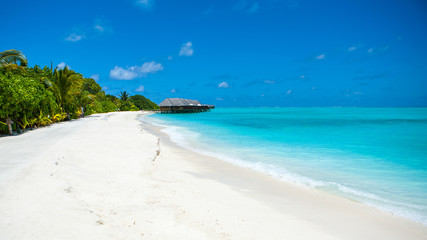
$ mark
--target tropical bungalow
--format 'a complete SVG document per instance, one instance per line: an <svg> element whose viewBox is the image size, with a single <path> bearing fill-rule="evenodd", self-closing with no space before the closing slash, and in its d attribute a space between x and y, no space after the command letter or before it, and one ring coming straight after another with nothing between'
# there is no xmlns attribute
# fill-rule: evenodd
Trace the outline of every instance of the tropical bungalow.
<svg viewBox="0 0 427 240"><path fill-rule="evenodd" d="M195 100L176 98L167 98L159 104L161 114L162 113L190 113L205 112L216 107L214 105L210 105L202 104L199 101Z"/></svg>

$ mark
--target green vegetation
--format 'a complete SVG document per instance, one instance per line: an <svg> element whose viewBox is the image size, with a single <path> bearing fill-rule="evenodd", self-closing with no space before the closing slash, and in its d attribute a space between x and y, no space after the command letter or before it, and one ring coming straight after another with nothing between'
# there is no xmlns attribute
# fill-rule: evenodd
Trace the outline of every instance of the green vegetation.
<svg viewBox="0 0 427 240"><path fill-rule="evenodd" d="M141 95L135 95L130 97L129 96L129 101L130 101L141 110L151 110L155 109L155 110L159 109L159 106L155 103L153 102Z"/></svg>
<svg viewBox="0 0 427 240"><path fill-rule="evenodd" d="M140 95L130 96L125 92L120 93L120 99L112 95L106 94L98 83L94 80L90 78L84 78L83 75L72 70L67 67L53 70L46 66L42 68L36 65L33 67L27 67L27 59L20 51L14 50L0 52L0 134L12 134L13 131L22 132L29 128L35 128L66 120L74 119L97 113L116 111L125 111L154 110L159 108L156 104Z"/></svg>

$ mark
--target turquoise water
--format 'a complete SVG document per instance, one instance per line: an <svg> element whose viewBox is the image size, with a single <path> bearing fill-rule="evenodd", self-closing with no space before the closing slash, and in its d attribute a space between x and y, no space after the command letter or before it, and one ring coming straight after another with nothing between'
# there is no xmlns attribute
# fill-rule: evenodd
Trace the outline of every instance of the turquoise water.
<svg viewBox="0 0 427 240"><path fill-rule="evenodd" d="M427 108L225 108L206 113L192 114L157 114L148 116L150 122L167 127L163 131L170 135L172 140L181 145L235 164L268 174L279 179L333 193L415 221L427 225Z"/></svg>

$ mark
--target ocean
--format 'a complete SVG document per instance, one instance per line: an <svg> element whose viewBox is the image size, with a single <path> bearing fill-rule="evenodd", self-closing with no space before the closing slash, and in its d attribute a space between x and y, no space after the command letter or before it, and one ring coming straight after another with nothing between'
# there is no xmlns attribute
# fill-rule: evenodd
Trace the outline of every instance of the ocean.
<svg viewBox="0 0 427 240"><path fill-rule="evenodd" d="M337 108L217 108L210 112L193 114L157 114L145 116L141 119L164 127L163 131L169 135L174 142L183 147L270 175L281 180L324 191L357 201L381 210L386 211L422 224L427 225L427 108Z"/></svg>

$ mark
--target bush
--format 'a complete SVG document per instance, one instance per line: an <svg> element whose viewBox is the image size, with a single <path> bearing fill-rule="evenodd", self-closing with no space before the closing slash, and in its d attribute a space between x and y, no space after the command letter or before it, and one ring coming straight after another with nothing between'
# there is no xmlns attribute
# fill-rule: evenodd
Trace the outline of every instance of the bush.
<svg viewBox="0 0 427 240"><path fill-rule="evenodd" d="M18 129L20 125L22 129L26 128L31 120L37 118L42 117L53 116L58 107L52 92L48 91L40 80L16 74L6 73L8 74L0 74L0 121L5 122L8 117L14 121L14 129ZM6 133L2 127L1 129L2 133Z"/></svg>
<svg viewBox="0 0 427 240"><path fill-rule="evenodd" d="M113 112L118 110L118 106L114 103L111 101L106 100L104 101L100 101L100 102L102 106L103 112Z"/></svg>
<svg viewBox="0 0 427 240"><path fill-rule="evenodd" d="M134 105L138 107L139 110L155 110L159 109L158 105L141 95L135 95L130 97L129 96L129 101L131 101Z"/></svg>

